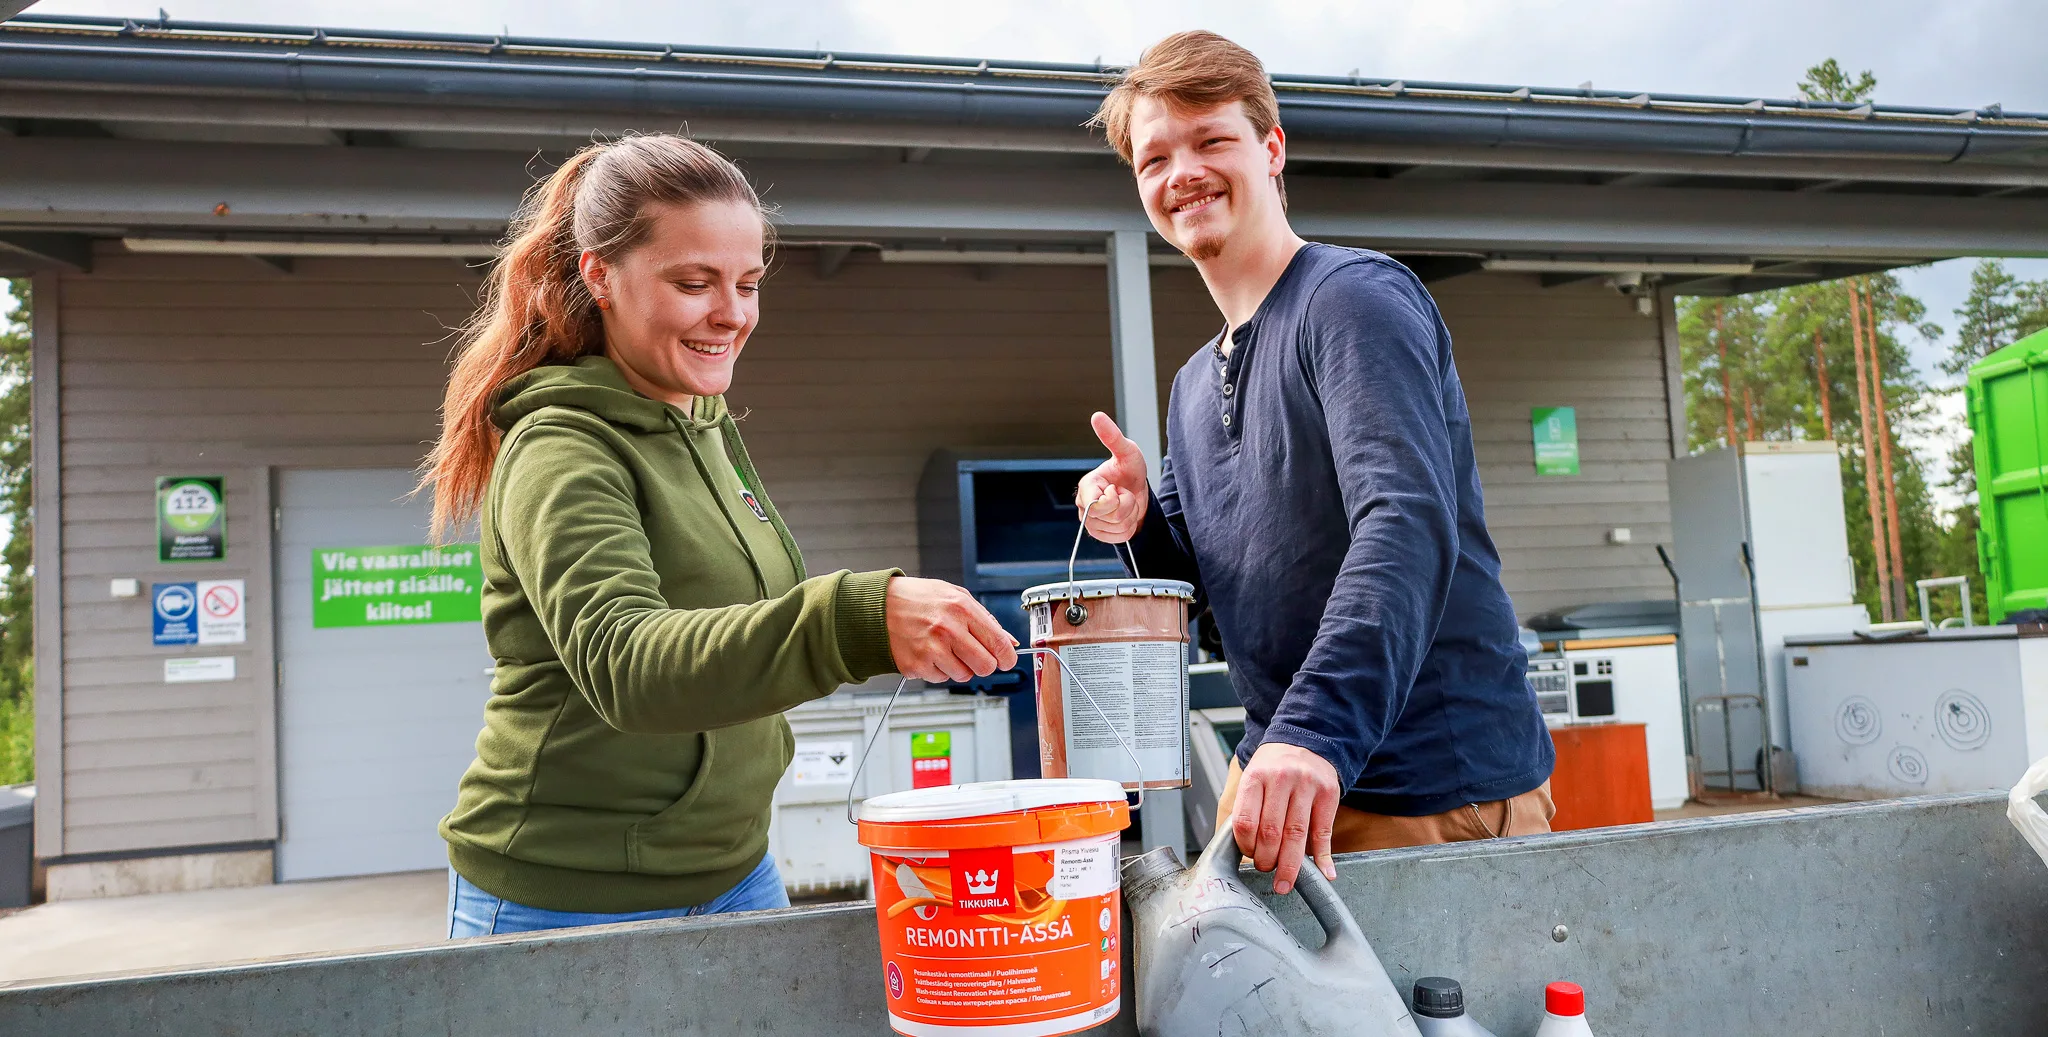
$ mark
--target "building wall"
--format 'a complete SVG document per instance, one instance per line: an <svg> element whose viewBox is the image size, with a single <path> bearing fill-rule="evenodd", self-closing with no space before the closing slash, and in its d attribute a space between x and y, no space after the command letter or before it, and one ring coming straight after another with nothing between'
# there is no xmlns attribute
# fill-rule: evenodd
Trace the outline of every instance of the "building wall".
<svg viewBox="0 0 2048 1037"><path fill-rule="evenodd" d="M791 259L764 288L764 321L747 348L729 401L772 497L792 528L812 573L917 566L915 492L926 459L937 448L1041 447L1062 452L1100 452L1086 421L1095 409L1113 409L1106 275L1100 268L1006 266L888 265L857 255L829 279L820 280L807 257Z"/></svg>
<svg viewBox="0 0 2048 1037"><path fill-rule="evenodd" d="M63 855L268 840L276 837L275 678L271 631L268 466L411 466L433 433L446 347L434 343L466 313L475 275L452 261L301 261L290 276L238 257L131 257L116 250L98 257L92 275L65 277L61 292L59 377L62 437L63 687ZM249 643L231 648L158 649L151 645L149 583L197 578L243 578L249 582ZM156 563L153 480L159 475L225 475L228 554L224 563ZM161 660L173 654L236 656L238 677L231 682L167 685ZM139 577L143 597L113 600L109 579Z"/></svg>
<svg viewBox="0 0 2048 1037"><path fill-rule="evenodd" d="M431 441L453 328L471 308L478 275L451 260L301 260L288 276L246 259L135 256L111 252L88 275L66 277L61 298L63 648L63 855L266 840L277 835L268 486L273 467L412 466ZM764 293L765 323L750 342L731 401L769 489L817 571L916 566L915 482L927 456L939 447L1028 446L1096 453L1086 416L1113 403L1105 277L1102 268L887 266L860 255L823 281L804 252L791 251ZM1669 536L1662 469L1668 430L1656 323L1602 288L1538 289L1533 279L1475 275L1434 285L1453 329L1474 418L1492 528L1506 560L1508 585L1522 614L1573 601L1669 594L1651 545ZM250 581L250 643L231 651L151 647L148 599L111 600L112 579L244 578ZM154 562L153 481L157 475L226 475L229 555L225 565L168 566ZM1153 277L1162 398L1174 369L1217 329L1218 317L1192 270L1164 268ZM1528 407L1578 405L1583 471L1577 479L1536 479L1531 468ZM176 652L238 655L237 681L175 686L162 684L162 658ZM1608 547L1602 534L1612 525L1631 526L1638 546Z"/></svg>

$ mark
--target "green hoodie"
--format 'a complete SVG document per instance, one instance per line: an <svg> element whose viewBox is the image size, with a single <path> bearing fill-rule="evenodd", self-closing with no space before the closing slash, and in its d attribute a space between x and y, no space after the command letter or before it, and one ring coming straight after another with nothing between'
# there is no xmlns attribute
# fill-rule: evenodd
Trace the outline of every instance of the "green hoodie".
<svg viewBox="0 0 2048 1037"><path fill-rule="evenodd" d="M496 670L474 761L461 780L457 806L440 824L456 871L482 889L520 904L559 911L629 912L700 904L728 890L755 868L766 851L771 796L794 751L784 710L894 668L884 620L888 572L838 573L804 580L801 554L763 490L721 396L698 398L692 416L636 393L606 357L585 357L572 366L544 366L507 384L492 413L504 436L482 510L483 622Z"/></svg>

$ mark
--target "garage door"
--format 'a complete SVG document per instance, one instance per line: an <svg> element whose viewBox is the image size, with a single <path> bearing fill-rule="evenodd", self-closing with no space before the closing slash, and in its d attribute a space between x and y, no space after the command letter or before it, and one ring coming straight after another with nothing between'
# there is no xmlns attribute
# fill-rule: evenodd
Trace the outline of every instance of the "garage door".
<svg viewBox="0 0 2048 1037"><path fill-rule="evenodd" d="M446 867L446 852L435 825L454 803L458 779L473 757L492 665L479 623L449 602L460 593L460 566L424 567L466 560L460 547L433 556L419 550L428 540L429 503L404 500L414 478L408 470L285 471L278 487L277 622L282 668L279 705L281 821L277 871L283 881Z"/></svg>

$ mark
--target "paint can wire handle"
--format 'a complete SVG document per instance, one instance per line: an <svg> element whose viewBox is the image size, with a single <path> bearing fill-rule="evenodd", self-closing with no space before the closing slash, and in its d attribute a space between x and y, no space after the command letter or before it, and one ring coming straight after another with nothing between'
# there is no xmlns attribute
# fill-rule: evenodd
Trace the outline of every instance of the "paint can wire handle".
<svg viewBox="0 0 2048 1037"><path fill-rule="evenodd" d="M1076 600L1077 592L1076 568L1078 557L1078 550L1084 536L1087 535L1086 518L1094 509L1095 505L1109 500L1108 496L1100 496L1081 509L1082 515L1070 553L1069 570L1069 601L1070 605ZM1133 578L1142 578L1135 556L1135 550L1127 543L1112 544L1112 548L1121 563L1127 554Z"/></svg>
<svg viewBox="0 0 2048 1037"><path fill-rule="evenodd" d="M1100 717L1125 753L1132 761L1137 778L1137 807L1142 808L1145 797L1145 786L1141 761L1115 724L1102 709L1072 667L1057 650L1039 648L1019 647L1018 655L1051 655L1061 663L1062 680L1071 678ZM845 815L849 824L856 823L853 804L866 763L875 743L888 727L888 720L898 699L907 686L909 677L904 675L890 697L875 731L870 737L861 754L854 773L850 780L845 806Z"/></svg>

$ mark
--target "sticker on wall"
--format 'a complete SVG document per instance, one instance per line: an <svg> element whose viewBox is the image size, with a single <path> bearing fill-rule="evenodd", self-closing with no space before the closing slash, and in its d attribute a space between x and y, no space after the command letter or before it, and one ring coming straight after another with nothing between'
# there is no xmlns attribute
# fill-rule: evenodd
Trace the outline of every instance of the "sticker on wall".
<svg viewBox="0 0 2048 1037"><path fill-rule="evenodd" d="M158 646L235 644L246 643L245 585L243 580L210 580L151 584L153 643Z"/></svg>
<svg viewBox="0 0 2048 1037"><path fill-rule="evenodd" d="M151 590L153 609L153 643L160 646L198 644L198 634L196 582L177 582L173 583L153 583Z"/></svg>
<svg viewBox="0 0 2048 1037"><path fill-rule="evenodd" d="M793 759L789 771L793 785L845 785L853 780L855 771L854 744L851 740L810 740L798 739L795 744Z"/></svg>
<svg viewBox="0 0 2048 1037"><path fill-rule="evenodd" d="M919 731L911 734L912 788L924 788L953 784L951 750L951 733L947 731Z"/></svg>
<svg viewBox="0 0 2048 1037"><path fill-rule="evenodd" d="M203 645L246 643L245 584L243 580L196 581L195 590L198 603L197 643Z"/></svg>
<svg viewBox="0 0 2048 1037"><path fill-rule="evenodd" d="M1531 410L1532 433L1536 474L1543 476L1580 474L1578 443L1576 433L1575 407L1538 407Z"/></svg>
<svg viewBox="0 0 2048 1037"><path fill-rule="evenodd" d="M232 656L215 657L177 657L164 659L164 683L192 683L233 681L236 675L236 659Z"/></svg>
<svg viewBox="0 0 2048 1037"><path fill-rule="evenodd" d="M317 548L312 551L312 591L313 625L316 629L370 626L393 626L480 621L481 567L477 544L457 544L440 547L417 545Z"/></svg>
<svg viewBox="0 0 2048 1037"><path fill-rule="evenodd" d="M223 478L218 476L161 476L156 479L156 520L160 562L214 561L225 557L225 526L226 508Z"/></svg>

